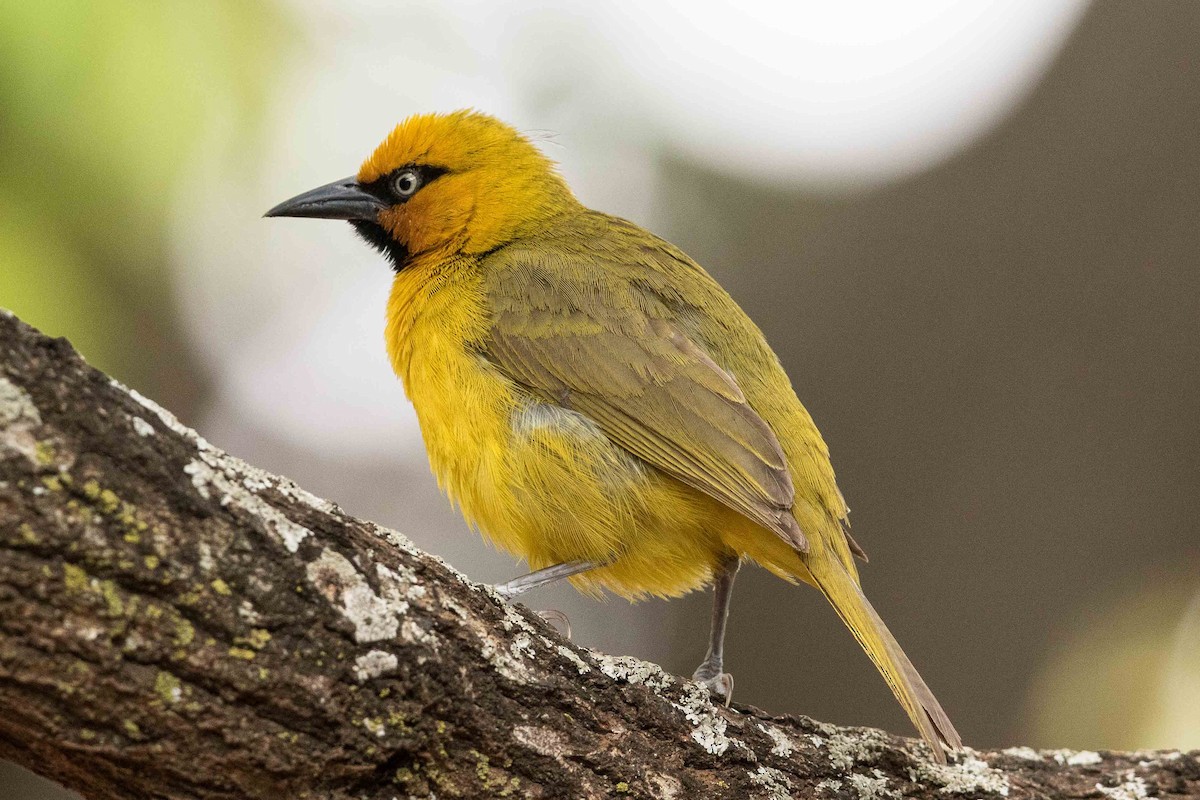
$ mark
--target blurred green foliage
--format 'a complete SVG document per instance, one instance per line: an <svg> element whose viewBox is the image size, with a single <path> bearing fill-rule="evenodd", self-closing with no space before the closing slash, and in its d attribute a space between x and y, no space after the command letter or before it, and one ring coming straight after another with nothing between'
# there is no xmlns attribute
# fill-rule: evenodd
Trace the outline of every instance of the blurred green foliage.
<svg viewBox="0 0 1200 800"><path fill-rule="evenodd" d="M253 139L280 52L292 33L274 5L236 0L137 2L130 0L52 0L37 3L5 2L0 17L0 285L0 304L51 334L68 336L94 364L135 384L170 395L182 393L163 386L163 362L187 367L189 348L178 338L170 294L166 230L178 181L196 147L215 131L233 139Z"/></svg>

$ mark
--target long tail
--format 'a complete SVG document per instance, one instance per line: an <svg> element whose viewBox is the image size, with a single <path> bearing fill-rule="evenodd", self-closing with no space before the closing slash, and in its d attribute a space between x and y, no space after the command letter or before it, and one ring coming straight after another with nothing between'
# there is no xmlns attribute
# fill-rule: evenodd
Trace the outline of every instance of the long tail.
<svg viewBox="0 0 1200 800"><path fill-rule="evenodd" d="M961 747L961 739L945 712L889 630L843 565L835 557L823 558L818 557L808 567L817 584L883 676L892 691L932 750L935 759L941 764L946 761L943 745L953 748Z"/></svg>

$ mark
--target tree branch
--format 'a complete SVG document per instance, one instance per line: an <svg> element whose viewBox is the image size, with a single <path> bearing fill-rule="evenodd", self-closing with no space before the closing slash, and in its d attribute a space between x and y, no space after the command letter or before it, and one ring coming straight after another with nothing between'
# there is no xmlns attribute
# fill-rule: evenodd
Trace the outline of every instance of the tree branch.
<svg viewBox="0 0 1200 800"><path fill-rule="evenodd" d="M93 798L645 797L682 798L1102 797L1193 796L1200 793L1198 753L958 752L946 768L930 763L923 744L868 729L839 728L804 718L770 716L754 708L716 708L698 687L639 660L599 655L565 641L526 609L506 604L396 533L347 516L335 506L213 448L168 413L86 365L65 340L51 340L6 314L0 317L0 755Z"/></svg>

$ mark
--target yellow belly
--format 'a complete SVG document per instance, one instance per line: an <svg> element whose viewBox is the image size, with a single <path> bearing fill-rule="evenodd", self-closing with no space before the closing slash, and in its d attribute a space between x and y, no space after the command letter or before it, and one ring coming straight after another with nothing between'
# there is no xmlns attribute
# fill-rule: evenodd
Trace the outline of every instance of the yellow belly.
<svg viewBox="0 0 1200 800"><path fill-rule="evenodd" d="M610 565L573 579L582 590L607 588L625 596L676 595L704 585L725 549L714 521L725 513L721 505L636 460L611 443L595 426L578 414L538 402L487 368L472 364L470 370L456 370L454 380L465 382L452 391L415 381L412 392L433 469L446 493L460 506L466 518L498 546L525 559L533 569L580 559ZM450 396L476 399L456 404L440 401Z"/></svg>

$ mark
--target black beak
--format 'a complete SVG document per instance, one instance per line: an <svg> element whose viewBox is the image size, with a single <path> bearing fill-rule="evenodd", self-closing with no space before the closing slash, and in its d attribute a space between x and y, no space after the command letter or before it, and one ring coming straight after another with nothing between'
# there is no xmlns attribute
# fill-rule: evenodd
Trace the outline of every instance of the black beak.
<svg viewBox="0 0 1200 800"><path fill-rule="evenodd" d="M296 196L278 205L266 212L265 217L299 217L365 221L376 222L378 211L388 207L386 203L360 186L355 177L351 176L325 185Z"/></svg>

